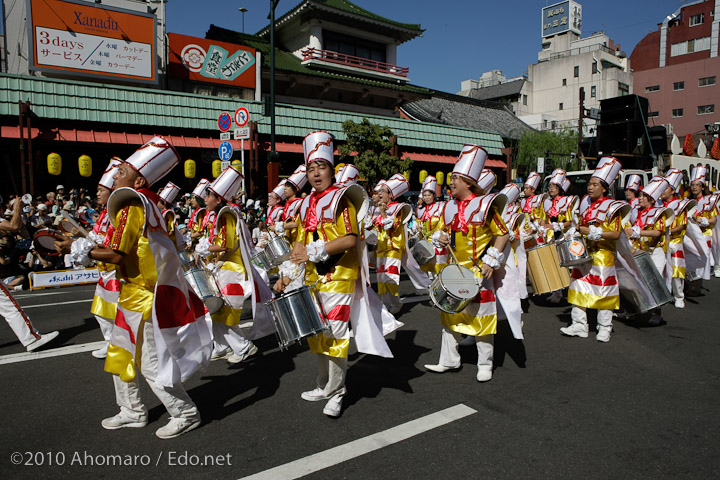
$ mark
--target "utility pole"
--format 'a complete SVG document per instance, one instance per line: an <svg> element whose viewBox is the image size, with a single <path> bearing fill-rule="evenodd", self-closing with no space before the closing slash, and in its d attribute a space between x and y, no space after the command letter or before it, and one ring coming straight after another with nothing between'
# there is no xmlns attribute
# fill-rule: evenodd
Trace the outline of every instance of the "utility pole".
<svg viewBox="0 0 720 480"><path fill-rule="evenodd" d="M275 131L276 127L275 116L275 10L280 0L270 0L270 19L271 23L270 30L270 104L271 130L271 150L268 156L268 161L273 162L277 157L277 153L275 149Z"/></svg>
<svg viewBox="0 0 720 480"><path fill-rule="evenodd" d="M583 86L579 90L579 108L578 131L578 137L577 152L581 152L581 145L583 137L583 123L585 108L584 110L585 91Z"/></svg>

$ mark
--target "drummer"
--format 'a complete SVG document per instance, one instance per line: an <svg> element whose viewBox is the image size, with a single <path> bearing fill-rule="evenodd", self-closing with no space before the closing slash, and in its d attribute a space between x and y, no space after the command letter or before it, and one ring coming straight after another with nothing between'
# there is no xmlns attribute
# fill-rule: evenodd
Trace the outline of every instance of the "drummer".
<svg viewBox="0 0 720 480"><path fill-rule="evenodd" d="M171 239L177 246L179 251L184 250L185 246L183 235L176 231L176 215L172 205L180 190L180 188L172 182L168 182L158 194L160 201L158 201L158 206L161 210L161 214L165 220L167 232Z"/></svg>
<svg viewBox="0 0 720 480"><path fill-rule="evenodd" d="M417 210L418 226L424 239L429 239L437 229L440 221L445 202L440 202L436 200L437 184L437 180L435 176L428 175L424 180L421 189L421 203ZM432 261L420 266L423 271L429 274L433 277L443 269L448 262L446 249L441 249L435 248L436 255L435 262Z"/></svg>
<svg viewBox="0 0 720 480"><path fill-rule="evenodd" d="M668 182L668 186L661 196L664 206L673 209L675 216L671 228L669 246L672 271L672 291L674 298L674 304L676 308L684 308L684 282L686 270L685 255L683 243L687 228L688 222L688 211L691 206L691 202L686 199L680 199L677 195L681 183L683 178L683 173L678 169L672 168L666 172L665 178Z"/></svg>
<svg viewBox="0 0 720 480"><path fill-rule="evenodd" d="M548 197L543 200L543 220L541 225L546 232L545 236L548 242L553 240L557 234L565 232L572 224L572 209L575 205L571 198L565 198L563 188L566 178L566 172L558 168L553 171L549 180Z"/></svg>
<svg viewBox="0 0 720 480"><path fill-rule="evenodd" d="M278 235L286 235L286 230L289 238L295 238L297 225L294 221L303 199L298 195L307 183L306 167L304 164L299 166L287 180L284 185L284 194L287 199L281 216L281 220L275 223L275 230Z"/></svg>
<svg viewBox="0 0 720 480"><path fill-rule="evenodd" d="M571 314L572 324L560 329L563 334L569 336L588 337L588 327L586 309L597 309L597 341L608 342L611 335L613 310L619 309L619 289L615 267L616 243L620 237L622 227L619 212L626 203L612 200L608 195L610 188L622 167L621 163L614 157L602 157L587 186L588 194L581 202L579 215L581 223L577 228L578 232L588 239L587 249L592 258L592 262L573 267L571 283L569 288L568 301L572 306Z"/></svg>
<svg viewBox="0 0 720 480"><path fill-rule="evenodd" d="M440 248L452 247L460 265L472 270L480 284L480 291L473 301L461 312L453 315L443 312L441 318L443 329L439 363L424 365L427 370L438 373L460 369L461 359L458 350L458 342L461 334L475 337L478 354L476 380L482 382L492 379L493 357L493 341L497 328L497 319L495 295L492 277L494 272L500 268L504 259L503 253L509 238L508 231L501 217L501 212L494 202L483 200L478 182L483 167L487 159L487 151L478 145L464 145L450 179L450 188L454 198L446 203L443 216L436 232L432 237L433 242ZM496 196L503 202L504 196Z"/></svg>
<svg viewBox="0 0 720 480"><path fill-rule="evenodd" d="M661 196L670 185L664 177L654 177L640 192L638 200L639 208L637 216L631 228L626 228L625 233L631 241L634 249L649 253L659 273L665 278L669 286L672 282L667 272L667 261L666 256L668 249L668 243L665 238L668 229L672 222L667 220L675 216L673 211L664 206L656 206ZM654 308L649 322L652 326L662 324L663 319L659 308Z"/></svg>
<svg viewBox="0 0 720 480"><path fill-rule="evenodd" d="M247 242L242 237L237 210L228 206L229 201L240 191L243 177L234 167L229 166L208 186L205 201L208 211L208 215L211 219L208 228L208 245L202 240L195 249L200 256L206 259L208 269L216 279L224 301L223 307L211 315L214 346L211 360L225 359L232 364L239 363L258 353L257 347L247 339L239 325L244 301L252 295L254 284L252 270L246 268L242 255L241 242Z"/></svg>
<svg viewBox="0 0 720 480"><path fill-rule="evenodd" d="M188 221L188 231L190 235L191 244L196 244L200 237L204 236L203 227L203 222L206 215L206 211L204 201L207 187L210 183L208 179L203 178L198 183L192 193L191 200L191 207L193 208ZM187 248L191 248L189 244Z"/></svg>
<svg viewBox="0 0 720 480"><path fill-rule="evenodd" d="M268 200L267 213L265 222L269 229L274 232L276 222L280 222L283 214L284 208L283 202L286 200L285 187L286 180L282 180L272 191L268 193Z"/></svg>
<svg viewBox="0 0 720 480"><path fill-rule="evenodd" d="M690 198L698 201L696 212L692 220L698 224L702 231L704 237L711 252L713 251L713 237L712 233L717 221L718 211L717 205L718 199L718 195L709 195L707 187L708 171L706 166L697 166L692 169L690 180ZM713 270L715 278L720 277L720 258L716 258Z"/></svg>
<svg viewBox="0 0 720 480"><path fill-rule="evenodd" d="M534 235L537 231L543 216L542 204L545 195L535 194L540 184L541 178L537 172L531 171L523 185L523 191L522 212L526 215L525 230L523 237L523 241L529 241L534 238Z"/></svg>
<svg viewBox="0 0 720 480"><path fill-rule="evenodd" d="M625 188L625 198L632 208L632 212L630 221L634 223L637 217L638 212L640 208L639 205L639 193L642 189L642 178L636 174L628 175Z"/></svg>

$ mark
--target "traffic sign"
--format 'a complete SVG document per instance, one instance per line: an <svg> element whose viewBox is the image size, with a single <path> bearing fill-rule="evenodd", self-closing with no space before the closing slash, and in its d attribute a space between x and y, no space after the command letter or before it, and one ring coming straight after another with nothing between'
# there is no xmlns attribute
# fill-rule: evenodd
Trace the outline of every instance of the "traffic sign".
<svg viewBox="0 0 720 480"><path fill-rule="evenodd" d="M234 139L237 140L248 140L250 137L250 127L241 127L243 128L238 128L234 129Z"/></svg>
<svg viewBox="0 0 720 480"><path fill-rule="evenodd" d="M545 173L544 166L545 166L545 162L543 157L537 157L537 169L536 167L537 172L542 174Z"/></svg>
<svg viewBox="0 0 720 480"><path fill-rule="evenodd" d="M248 110L244 107L241 107L236 110L234 118L236 123L238 127L242 127L246 126L250 119Z"/></svg>
<svg viewBox="0 0 720 480"><path fill-rule="evenodd" d="M222 112L218 118L218 126L221 131L224 132L228 131L231 128L232 124L232 118L228 112Z"/></svg>
<svg viewBox="0 0 720 480"><path fill-rule="evenodd" d="M218 150L218 154L221 161L228 161L232 158L233 152L233 147L229 141L223 141L220 145Z"/></svg>
<svg viewBox="0 0 720 480"><path fill-rule="evenodd" d="M226 141L231 139L231 135L230 132L221 132L220 135L220 140L222 141Z"/></svg>
<svg viewBox="0 0 720 480"><path fill-rule="evenodd" d="M231 164L231 162L229 161L222 161L221 163L221 167L222 171L225 171Z"/></svg>

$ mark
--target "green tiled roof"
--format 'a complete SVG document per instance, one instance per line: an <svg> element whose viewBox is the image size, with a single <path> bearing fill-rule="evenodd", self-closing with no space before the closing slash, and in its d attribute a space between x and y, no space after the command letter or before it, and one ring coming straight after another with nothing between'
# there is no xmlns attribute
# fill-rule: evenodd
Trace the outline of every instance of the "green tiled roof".
<svg viewBox="0 0 720 480"><path fill-rule="evenodd" d="M18 115L18 100L30 101L34 113L40 118L71 121L86 121L118 125L118 131L124 131L127 125L153 128L149 133L183 134L172 129L206 130L217 134L217 117L224 111L232 111L241 105L248 108L252 120L256 121L261 134L270 134L270 119L261 115L262 107L260 102L206 96L177 92L113 85L4 74L0 74L0 116L11 116L15 122ZM276 105L276 135L302 138L313 130L323 129L333 133L339 141L345 140L341 124L346 120L361 121L364 116L371 122L389 126L398 138L398 144L403 148L459 151L466 142L483 145L491 155L501 155L500 149L504 146L501 136L497 133L382 116L364 115L350 112L281 104Z"/></svg>
<svg viewBox="0 0 720 480"><path fill-rule="evenodd" d="M275 47L275 61L276 71L284 71L298 73L309 76L325 78L383 88L420 94L430 94L430 90L423 87L387 81L369 79L335 72L313 69L303 65L300 59L292 53ZM213 25L210 26L206 34L207 39L215 40L244 45L257 49L261 52L263 67L270 69L270 46L268 41L258 35L245 34Z"/></svg>

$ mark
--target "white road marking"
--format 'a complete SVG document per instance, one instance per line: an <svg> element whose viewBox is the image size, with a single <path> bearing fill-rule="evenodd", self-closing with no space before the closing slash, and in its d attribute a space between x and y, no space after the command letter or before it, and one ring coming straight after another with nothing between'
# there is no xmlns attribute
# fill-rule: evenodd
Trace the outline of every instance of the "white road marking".
<svg viewBox="0 0 720 480"><path fill-rule="evenodd" d="M36 352L26 352L15 354L0 356L0 365L9 364L54 357L86 352L98 349L104 345L105 341L97 341L99 342L94 342L76 345L72 345L53 349L43 350Z"/></svg>
<svg viewBox="0 0 720 480"><path fill-rule="evenodd" d="M92 299L86 299L84 300L78 300L63 302L34 305L22 306L23 310L31 308L45 307L50 306L62 305L87 302L91 302L94 300Z"/></svg>
<svg viewBox="0 0 720 480"><path fill-rule="evenodd" d="M368 436L280 466L246 477L240 480L289 480L299 478L401 441L473 414L478 412L462 403L443 410Z"/></svg>

